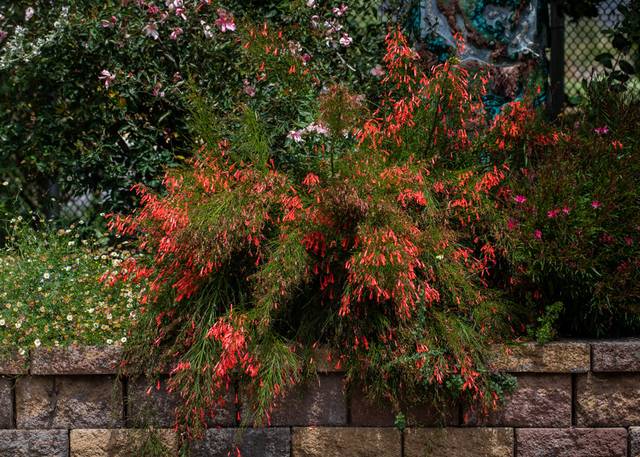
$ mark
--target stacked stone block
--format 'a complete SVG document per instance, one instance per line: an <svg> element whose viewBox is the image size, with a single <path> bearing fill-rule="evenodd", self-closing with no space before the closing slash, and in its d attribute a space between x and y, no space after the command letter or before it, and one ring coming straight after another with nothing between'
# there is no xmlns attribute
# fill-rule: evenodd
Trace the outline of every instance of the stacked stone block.
<svg viewBox="0 0 640 457"><path fill-rule="evenodd" d="M323 359L317 377L290 392L277 402L268 427L242 429L238 421L251 413L242 406L243 391L229 393L228 408L218 410L209 421L211 427L202 439L192 444L192 457L226 457L237 442L243 457L631 457L640 457L640 340L598 342L557 342L544 345L530 344L495 348L491 364L492 369L513 374L518 379L518 386L501 409L485 416L464 405L448 405L438 410L426 405L406 408L406 428L398 430L390 404L371 401L360 387L346 387L342 374ZM116 372L122 355L118 348L79 347L66 349L36 349L27 357L12 356L0 359L0 457L144 457L151 436L175 454L178 438L171 428L177 399L166 393L164 381L156 389L143 380L120 379Z"/></svg>

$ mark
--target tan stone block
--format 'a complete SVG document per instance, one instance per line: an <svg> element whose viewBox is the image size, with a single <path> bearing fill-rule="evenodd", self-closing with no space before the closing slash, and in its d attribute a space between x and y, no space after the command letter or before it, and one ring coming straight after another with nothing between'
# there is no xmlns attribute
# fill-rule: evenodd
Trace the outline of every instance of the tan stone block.
<svg viewBox="0 0 640 457"><path fill-rule="evenodd" d="M28 376L16 380L16 422L18 428L30 429L119 427L123 426L123 403L120 383L110 376L62 376L58 377L40 376Z"/></svg>
<svg viewBox="0 0 640 457"><path fill-rule="evenodd" d="M69 457L68 449L69 447L68 430L0 430L0 456L5 457Z"/></svg>
<svg viewBox="0 0 640 457"><path fill-rule="evenodd" d="M600 374L590 373L578 377L576 384L576 417L577 425L583 427L602 427L606 426L617 427L631 426L640 424L640 374Z"/></svg>
<svg viewBox="0 0 640 457"><path fill-rule="evenodd" d="M404 457L505 457L513 457L514 437L514 432L512 428L410 428L405 431L404 448Z"/></svg>
<svg viewBox="0 0 640 457"><path fill-rule="evenodd" d="M361 388L353 387L350 392L350 414L351 418L350 425L369 427L394 427L397 413L389 401L369 399ZM422 427L458 425L459 421L458 404L440 405L438 409L434 404L425 403L411 406L401 406L408 426Z"/></svg>
<svg viewBox="0 0 640 457"><path fill-rule="evenodd" d="M69 346L71 347L49 348L42 347L33 350L31 356L31 375L76 375L85 374L89 375L104 374L116 374L122 355L122 348L115 346L98 347L92 346Z"/></svg>
<svg viewBox="0 0 640 457"><path fill-rule="evenodd" d="M12 428L13 424L13 405L12 382L9 378L0 377L0 429L5 429Z"/></svg>
<svg viewBox="0 0 640 457"><path fill-rule="evenodd" d="M131 426L143 428L147 426L166 428L172 428L175 422L175 411L181 401L177 393L167 392L167 384L165 379L161 380L159 384L150 385L148 379L140 378L128 381L128 417ZM213 417L207 417L209 426L235 426L235 390L232 386L225 399L225 406L216 408Z"/></svg>
<svg viewBox="0 0 640 457"><path fill-rule="evenodd" d="M70 457L136 457L148 455L159 456L158 452L166 451L166 455L174 455L177 451L177 438L174 431L166 429L150 430L138 429L78 429L70 431ZM157 452L151 453L152 450Z"/></svg>
<svg viewBox="0 0 640 457"><path fill-rule="evenodd" d="M487 416L476 414L471 410L464 415L464 424L473 425L519 427L571 427L572 393L572 383L570 374L518 374L517 379L518 384L515 391L506 398L504 404L496 411L492 412Z"/></svg>
<svg viewBox="0 0 640 457"><path fill-rule="evenodd" d="M602 428L598 429L570 428L545 428L541 429L516 429L517 457L627 457L627 431L623 428Z"/></svg>
<svg viewBox="0 0 640 457"><path fill-rule="evenodd" d="M507 372L550 373L579 373L588 372L590 368L590 345L582 342L556 342L546 344L528 343L511 347L501 345L493 348L490 365L493 370Z"/></svg>
<svg viewBox="0 0 640 457"><path fill-rule="evenodd" d="M29 369L28 357L19 355L17 352L8 352L5 350L0 352L0 375L18 375L27 374Z"/></svg>
<svg viewBox="0 0 640 457"><path fill-rule="evenodd" d="M270 415L270 426L338 426L347 424L347 405L344 381L342 375L335 373L328 374L320 374L317 378L313 377L303 384L295 386L281 398L277 399ZM241 415L243 420L251 418L251 410L244 404Z"/></svg>
<svg viewBox="0 0 640 457"><path fill-rule="evenodd" d="M401 436L399 430L392 428L378 428L338 427L334 428L316 427L308 427L304 428L294 428L292 440L292 457L401 457Z"/></svg>
<svg viewBox="0 0 640 457"><path fill-rule="evenodd" d="M592 343L592 370L595 372L640 372L640 339L631 339L620 341L608 341Z"/></svg>

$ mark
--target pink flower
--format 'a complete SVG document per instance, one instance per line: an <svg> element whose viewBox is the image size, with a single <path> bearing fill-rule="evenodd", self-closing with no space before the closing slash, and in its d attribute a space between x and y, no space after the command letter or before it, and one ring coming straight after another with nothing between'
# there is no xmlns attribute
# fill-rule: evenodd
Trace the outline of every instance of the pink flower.
<svg viewBox="0 0 640 457"><path fill-rule="evenodd" d="M142 29L145 34L145 36L150 37L156 41L159 37L159 32L158 34L157 24L154 22L150 22Z"/></svg>
<svg viewBox="0 0 640 457"><path fill-rule="evenodd" d="M301 59L304 65L306 65L310 60L311 62L312 57L310 54L306 53L304 53L303 55L302 53Z"/></svg>
<svg viewBox="0 0 640 457"><path fill-rule="evenodd" d="M99 74L101 75L97 78L102 81L104 82L105 88L109 88L111 84L115 79L115 75L109 72L109 71L105 69Z"/></svg>
<svg viewBox="0 0 640 457"><path fill-rule="evenodd" d="M563 214L568 215L570 212L570 208L566 206L565 205L562 209Z"/></svg>
<svg viewBox="0 0 640 457"><path fill-rule="evenodd" d="M372 76L377 77L381 77L385 75L386 73L385 71L380 64L377 64L375 67L371 68L370 73Z"/></svg>
<svg viewBox="0 0 640 457"><path fill-rule="evenodd" d="M232 32L236 30L236 26L233 17L225 10L221 8L217 9L218 18L215 22L215 24L223 33L227 31L232 31Z"/></svg>
<svg viewBox="0 0 640 457"><path fill-rule="evenodd" d="M342 46L347 47L353 42L353 40L347 33L343 33L342 36L339 41Z"/></svg>
<svg viewBox="0 0 640 457"><path fill-rule="evenodd" d="M32 7L27 7L25 11L25 21L28 21L34 16L35 12L34 8Z"/></svg>
<svg viewBox="0 0 640 457"><path fill-rule="evenodd" d="M158 96L163 97L165 96L165 92L160 90L162 89L162 83L158 82L154 85L154 87L152 92L153 96Z"/></svg>
<svg viewBox="0 0 640 457"><path fill-rule="evenodd" d="M147 10L148 14L153 15L159 14L160 8L153 4L149 4L151 5L148 5Z"/></svg>
<svg viewBox="0 0 640 457"><path fill-rule="evenodd" d="M247 95L251 97L254 97L256 93L255 86L254 88L246 78L243 82L244 87L243 88L243 92Z"/></svg>
<svg viewBox="0 0 640 457"><path fill-rule="evenodd" d="M303 140L302 135L303 132L300 130L293 130L288 133L287 138L292 139L294 142L299 143L304 142L304 138Z"/></svg>
<svg viewBox="0 0 640 457"><path fill-rule="evenodd" d="M517 195L514 197L514 201L519 204L525 203L527 200L527 198L525 196L521 195Z"/></svg>
<svg viewBox="0 0 640 457"><path fill-rule="evenodd" d="M542 231L540 229L536 229L534 232L534 238L540 240L542 239Z"/></svg>
<svg viewBox="0 0 640 457"><path fill-rule="evenodd" d="M507 222L507 227L509 230L513 230L517 229L519 225L518 221L512 218L510 218Z"/></svg>
<svg viewBox="0 0 640 457"><path fill-rule="evenodd" d="M599 201L595 200L594 199L591 203L591 206L595 209L597 209L601 207L601 203Z"/></svg>
<svg viewBox="0 0 640 457"><path fill-rule="evenodd" d="M339 6L341 7L334 7L332 11L335 15L339 17L344 15L348 9L348 8L344 3Z"/></svg>
<svg viewBox="0 0 640 457"><path fill-rule="evenodd" d="M104 28L113 28L115 25L117 21L117 19L115 16L111 16L107 21L107 19L103 19L101 22L101 27Z"/></svg>
<svg viewBox="0 0 640 457"><path fill-rule="evenodd" d="M633 238L629 236L625 236L624 239L626 245L628 246L632 246L633 244Z"/></svg>
<svg viewBox="0 0 640 457"><path fill-rule="evenodd" d="M558 209L554 209L547 212L547 217L549 218L553 218L557 217L560 212L560 210Z"/></svg>
<svg viewBox="0 0 640 457"><path fill-rule="evenodd" d="M183 34L184 32L182 28L181 27L177 27L175 28L174 28L170 35L170 38L173 40L177 40L179 36Z"/></svg>
<svg viewBox="0 0 640 457"><path fill-rule="evenodd" d="M607 125L600 127L594 129L594 132L599 135L605 135L609 133L609 129Z"/></svg>

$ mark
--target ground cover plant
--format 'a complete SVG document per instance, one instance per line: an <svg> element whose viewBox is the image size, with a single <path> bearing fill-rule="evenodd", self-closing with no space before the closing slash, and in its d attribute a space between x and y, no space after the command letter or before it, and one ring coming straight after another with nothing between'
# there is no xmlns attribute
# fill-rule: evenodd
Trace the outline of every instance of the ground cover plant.
<svg viewBox="0 0 640 457"><path fill-rule="evenodd" d="M131 254L125 245L109 247L81 236L81 230L77 226L56 230L35 230L25 221L17 218L9 222L7 243L0 252L0 340L3 350L16 350L22 354L40 346L49 347L77 344L102 345L123 345L127 340L129 327L136 319L138 307L138 288L134 285L126 284L113 288L106 288L98 282L106 270L114 267Z"/></svg>

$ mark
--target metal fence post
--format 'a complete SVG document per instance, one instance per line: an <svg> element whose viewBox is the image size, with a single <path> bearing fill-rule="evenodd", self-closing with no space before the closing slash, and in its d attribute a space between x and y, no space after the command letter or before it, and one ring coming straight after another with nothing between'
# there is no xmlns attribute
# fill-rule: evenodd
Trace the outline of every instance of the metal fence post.
<svg viewBox="0 0 640 457"><path fill-rule="evenodd" d="M565 19L562 7L562 0L550 0L550 22L550 45L551 49L550 74L550 101L549 108L551 117L555 119L561 111L564 103L565 90L564 86L565 46Z"/></svg>

